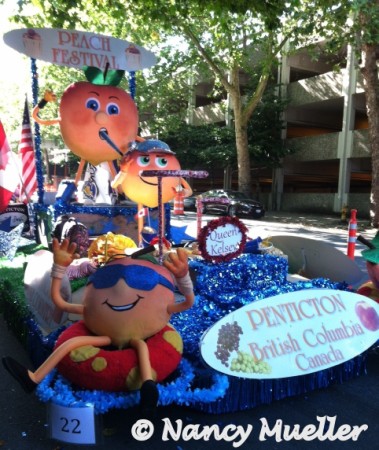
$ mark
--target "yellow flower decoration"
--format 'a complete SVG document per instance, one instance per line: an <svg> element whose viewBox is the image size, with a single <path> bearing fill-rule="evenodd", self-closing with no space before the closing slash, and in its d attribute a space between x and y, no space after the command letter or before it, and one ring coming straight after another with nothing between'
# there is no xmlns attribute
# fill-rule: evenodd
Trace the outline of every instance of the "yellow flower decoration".
<svg viewBox="0 0 379 450"><path fill-rule="evenodd" d="M92 242L88 250L88 256L90 259L95 258L100 263L104 263L108 262L110 258L120 258L125 256L125 249L130 248L136 248L137 246L135 242L130 238L123 235L117 234L116 235L109 231L108 233L99 237Z"/></svg>

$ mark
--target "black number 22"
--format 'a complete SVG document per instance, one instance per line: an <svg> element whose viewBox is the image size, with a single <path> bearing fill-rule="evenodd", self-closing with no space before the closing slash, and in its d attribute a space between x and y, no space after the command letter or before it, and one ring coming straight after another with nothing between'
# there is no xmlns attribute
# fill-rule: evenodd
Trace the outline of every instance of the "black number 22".
<svg viewBox="0 0 379 450"><path fill-rule="evenodd" d="M81 433L80 426L80 420L76 419L71 419L70 421L66 418L61 416L60 420L63 421L63 425L61 429L62 432L68 433L79 434Z"/></svg>

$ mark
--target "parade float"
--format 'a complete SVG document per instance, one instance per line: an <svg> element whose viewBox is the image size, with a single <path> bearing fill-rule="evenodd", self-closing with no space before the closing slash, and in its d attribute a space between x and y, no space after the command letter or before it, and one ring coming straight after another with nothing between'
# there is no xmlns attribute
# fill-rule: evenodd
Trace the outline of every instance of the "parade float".
<svg viewBox="0 0 379 450"><path fill-rule="evenodd" d="M33 392L50 407L51 429L55 427L54 417L91 417L88 431L94 428L94 415L141 405L145 414L158 405L180 405L215 414L243 410L345 381L365 373L366 352L379 338L379 305L372 300L352 292L348 279L323 277L289 279L289 259L276 242L279 251L265 251L257 236L249 236L245 225L235 217L222 217L203 226L199 210L195 248L170 248L170 217L167 202L173 199L178 187L190 191L185 177L206 176L204 172L183 171L171 148L160 141L137 137L137 120L132 95L121 94L133 116L126 134L117 134L129 116L114 124L122 110L110 94L109 80L116 83L122 70L133 71L150 65L144 62L145 50L127 42L89 33L60 30L16 30L5 36L6 43L31 57L65 65L82 63L77 53L79 45L102 49L102 56L91 56L91 65L96 61L101 67L86 69L87 80L68 89L62 98L60 118L52 121L61 127L62 137L73 152L95 167L101 163L109 164L113 187L121 189L139 206L133 210L120 206L96 206L96 187L92 179L86 186L95 203L90 206L72 206L67 200L74 185L49 210L44 206L41 167L39 175L39 202L35 205L38 222L43 223L43 215L52 214L54 221L61 215L93 214L102 225L81 259L77 259L76 246L66 240L54 240L51 248L39 248L29 255L23 254L25 293L4 295L6 321L11 323L18 319L15 329L21 330L34 368L25 368L9 357L2 359L6 368L28 392ZM145 208L156 208L156 246L143 240L144 226L137 214ZM74 130L81 120L89 122L91 145L87 146ZM112 227L112 220L119 216L133 218L133 229ZM83 436L71 434L63 439L75 443L94 443L94 434ZM33 115L42 125L38 114L50 96L37 103ZM8 250L16 261L18 243ZM102 95L106 96L106 113L103 109ZM91 96L82 94L90 86ZM119 172L112 162L118 160ZM117 52L109 52L115 43ZM102 147L105 153L93 150ZM149 302L157 304L150 310Z"/></svg>

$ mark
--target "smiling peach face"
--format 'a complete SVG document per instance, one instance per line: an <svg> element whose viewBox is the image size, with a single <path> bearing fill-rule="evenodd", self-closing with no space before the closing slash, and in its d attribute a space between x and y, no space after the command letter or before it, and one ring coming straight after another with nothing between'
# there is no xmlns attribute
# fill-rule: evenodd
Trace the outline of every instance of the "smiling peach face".
<svg viewBox="0 0 379 450"><path fill-rule="evenodd" d="M174 303L174 295L171 275L164 267L142 260L134 260L130 258L124 258L115 261L100 269L90 278L90 282L85 289L84 300L84 321L88 329L97 335L109 336L115 346L121 348L126 347L131 339L145 339L157 333L168 323L170 316L167 311L168 305Z"/></svg>
<svg viewBox="0 0 379 450"><path fill-rule="evenodd" d="M149 207L158 207L158 177L145 177L140 174L145 170L180 170L180 166L179 162L175 156L171 154L155 152L141 152L135 151L127 158L127 175L122 183L122 189L126 196L132 200ZM162 202L167 203L175 197L175 189L182 180L178 177L162 177Z"/></svg>
<svg viewBox="0 0 379 450"><path fill-rule="evenodd" d="M63 94L60 105L60 128L63 139L67 146L74 154L95 165L107 161L117 160L120 156L99 134L102 129L124 154L129 143L136 139L138 127L138 114L136 106L130 95L120 88L113 86L96 85L82 81L70 85Z"/></svg>

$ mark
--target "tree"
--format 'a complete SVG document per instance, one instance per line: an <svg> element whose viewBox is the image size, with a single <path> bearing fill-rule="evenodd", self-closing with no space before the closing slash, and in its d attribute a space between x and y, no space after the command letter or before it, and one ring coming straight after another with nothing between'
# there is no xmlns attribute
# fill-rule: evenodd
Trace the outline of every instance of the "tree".
<svg viewBox="0 0 379 450"><path fill-rule="evenodd" d="M364 86L366 97L366 105L369 127L369 141L372 159L372 178L371 201L371 218L373 226L379 228L379 85L378 78L377 53L379 45L379 0L369 1L354 2L357 9L358 19L357 23L359 32L355 47L361 53L361 71L364 81Z"/></svg>
<svg viewBox="0 0 379 450"><path fill-rule="evenodd" d="M182 121L176 127L172 127L161 133L161 137L176 152L183 167L189 167L199 169L203 168L209 170L215 167L225 169L228 165L233 169L237 169L237 161L235 147L235 133L233 128L212 124L194 126ZM265 92L248 127L248 141L249 155L255 169L280 166L282 158L292 151L285 146L281 136L281 132L283 128L282 113L286 103L277 97L275 86L270 86Z"/></svg>
<svg viewBox="0 0 379 450"><path fill-rule="evenodd" d="M286 43L297 45L303 40L309 38L317 27L321 28L323 17L317 3L307 0L293 0L287 3L280 0L258 0L229 2L221 0L213 2L198 2L194 0L145 0L141 1L101 0L95 3L89 0L73 1L57 0L53 2L38 2L42 13L26 18L19 15L18 20L29 26L74 27L110 33L117 37L128 38L137 43L159 44L160 48L172 47L172 38L176 37L177 41L183 40L186 45L183 51L177 50L175 55L181 58L175 60L176 65L191 71L196 67L198 73L204 74L211 73L217 85L222 86L230 97L232 109L236 143L239 189L248 194L251 188L250 159L248 144L248 124L259 103L271 77L275 77L275 68L278 53L282 51ZM254 92L248 98L242 95L241 78L242 73L259 75L259 81ZM324 6L324 14L333 14L333 7ZM30 0L20 0L21 11L25 4L36 3ZM168 59L160 59L169 67L173 66ZM167 72L167 76L171 77L175 72ZM256 64L259 58L260 64Z"/></svg>

